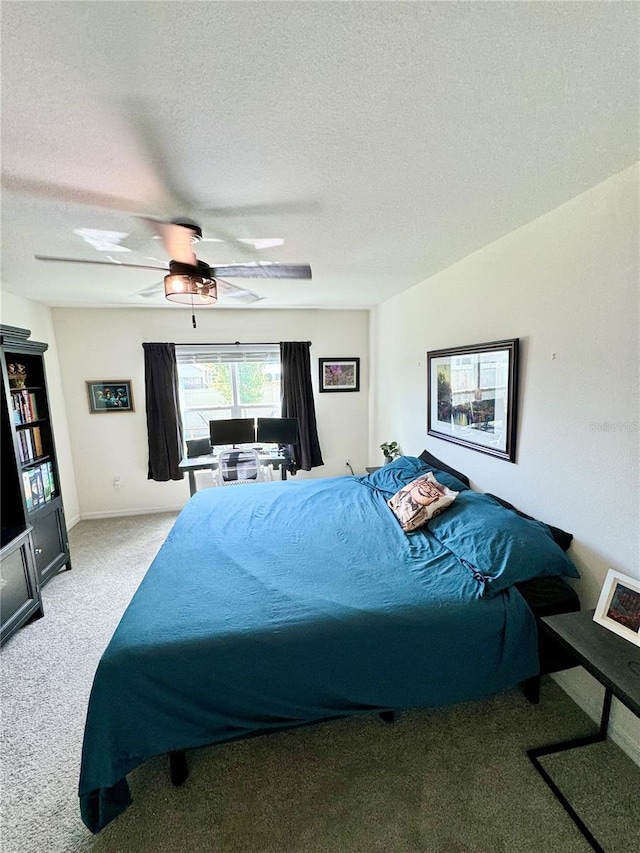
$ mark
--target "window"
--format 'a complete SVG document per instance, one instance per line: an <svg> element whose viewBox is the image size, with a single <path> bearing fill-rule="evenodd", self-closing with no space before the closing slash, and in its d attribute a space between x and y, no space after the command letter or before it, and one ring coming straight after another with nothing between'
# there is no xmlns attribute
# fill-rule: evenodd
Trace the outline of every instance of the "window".
<svg viewBox="0 0 640 853"><path fill-rule="evenodd" d="M279 417L281 413L280 390L281 367L279 344L258 346L252 345L176 345L176 357L179 381L179 392L185 440L209 437L209 420L250 417Z"/></svg>

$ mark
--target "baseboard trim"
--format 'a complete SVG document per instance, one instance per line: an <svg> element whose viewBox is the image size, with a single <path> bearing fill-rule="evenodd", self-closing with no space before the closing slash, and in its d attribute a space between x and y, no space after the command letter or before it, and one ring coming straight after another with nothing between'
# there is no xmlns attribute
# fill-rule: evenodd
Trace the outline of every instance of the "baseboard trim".
<svg viewBox="0 0 640 853"><path fill-rule="evenodd" d="M599 724L602 710L602 700L584 688L571 677L570 671L554 673L552 677L577 705L583 709L593 721ZM620 726L614 714L610 720L609 729L609 736L629 757L633 761L640 766L640 743L632 737L625 727Z"/></svg>
<svg viewBox="0 0 640 853"><path fill-rule="evenodd" d="M129 510L114 510L83 513L79 516L79 520L90 520L108 518L127 517L132 516L167 513L174 512L180 512L184 507L184 503L180 505L169 507L163 507Z"/></svg>

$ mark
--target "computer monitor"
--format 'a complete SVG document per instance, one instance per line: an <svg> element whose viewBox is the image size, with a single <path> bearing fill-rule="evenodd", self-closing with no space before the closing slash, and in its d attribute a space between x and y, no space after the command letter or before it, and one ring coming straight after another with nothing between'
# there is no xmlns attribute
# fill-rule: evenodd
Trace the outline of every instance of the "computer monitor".
<svg viewBox="0 0 640 853"><path fill-rule="evenodd" d="M297 430L298 422L297 418L258 418L257 439L258 443L275 443L285 445L294 445L297 441Z"/></svg>
<svg viewBox="0 0 640 853"><path fill-rule="evenodd" d="M255 433L254 418L237 418L233 419L225 419L209 421L210 431L210 438L212 446L223 445L251 444L255 443Z"/></svg>

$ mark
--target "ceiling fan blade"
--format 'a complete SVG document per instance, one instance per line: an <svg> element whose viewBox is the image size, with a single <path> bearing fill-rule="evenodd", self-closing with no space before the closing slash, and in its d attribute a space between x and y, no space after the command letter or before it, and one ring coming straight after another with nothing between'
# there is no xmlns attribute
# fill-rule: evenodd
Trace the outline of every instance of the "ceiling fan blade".
<svg viewBox="0 0 640 853"><path fill-rule="evenodd" d="M137 291L131 295L140 296L146 298L152 297L157 295L161 293L164 289L162 281L155 283L152 285L141 290Z"/></svg>
<svg viewBox="0 0 640 853"><path fill-rule="evenodd" d="M7 174L3 174L1 180L2 186L6 191L43 198L52 201L59 201L137 214L148 213L148 208L144 208L140 203L132 200L61 184Z"/></svg>
<svg viewBox="0 0 640 853"><path fill-rule="evenodd" d="M161 239L169 258L178 262L195 266L197 265L197 259L193 251L194 231L190 230L187 226L148 217L141 217Z"/></svg>
<svg viewBox="0 0 640 853"><path fill-rule="evenodd" d="M203 216L224 217L244 217L274 215L303 215L309 213L318 213L322 207L318 201L311 201L289 201L259 204L219 206L208 208L201 208L198 213Z"/></svg>
<svg viewBox="0 0 640 853"><path fill-rule="evenodd" d="M194 209L193 200L186 196L176 184L166 156L166 152L160 142L159 135L150 114L150 107L143 99L130 97L123 102L124 119L148 165L154 172L157 180L169 200L171 207L180 210L186 215Z"/></svg>
<svg viewBox="0 0 640 853"><path fill-rule="evenodd" d="M122 268L149 269L155 270L168 271L168 267L156 266L133 264L129 264L111 261L88 260L84 259L70 258L50 256L34 255L35 260L43 261L67 263L86 264L111 266L115 268Z"/></svg>
<svg viewBox="0 0 640 853"><path fill-rule="evenodd" d="M202 240L202 230L196 222L190 219L183 217L168 221L154 217L144 216L139 216L155 233L162 241L169 258L180 262L195 265L198 261L193 251L194 231L190 229L189 224L193 225L199 235L197 241ZM258 257L256 240L237 238L216 227L215 232L218 236L213 238L204 238L204 242L220 242L232 246L244 256L253 257Z"/></svg>
<svg viewBox="0 0 640 853"><path fill-rule="evenodd" d="M160 135L156 127L157 122L151 114L148 105L141 98L129 98L125 104L126 120L129 127L135 136L138 144L148 164L154 171L159 182L171 201L172 208L183 216L191 217L195 213L200 213L200 209L193 198L189 197L177 184L170 166L166 151L160 140ZM209 230L213 236L218 237L241 253L240 257L256 257L256 252L252 247L239 241L231 234L214 224Z"/></svg>
<svg viewBox="0 0 640 853"><path fill-rule="evenodd" d="M238 287L220 278L216 279L218 294L231 300L244 304L251 304L265 298L247 289Z"/></svg>
<svg viewBox="0 0 640 853"><path fill-rule="evenodd" d="M259 256L255 246L249 241L238 238L219 226L217 223L212 226L207 225L207 232L211 234L214 238L220 240L233 248L238 253L240 257L255 258Z"/></svg>
<svg viewBox="0 0 640 853"><path fill-rule="evenodd" d="M312 279L311 267L307 264L258 263L246 263L215 266L210 267L213 277L217 279L221 277L229 278L266 278L281 279L285 278L296 279Z"/></svg>

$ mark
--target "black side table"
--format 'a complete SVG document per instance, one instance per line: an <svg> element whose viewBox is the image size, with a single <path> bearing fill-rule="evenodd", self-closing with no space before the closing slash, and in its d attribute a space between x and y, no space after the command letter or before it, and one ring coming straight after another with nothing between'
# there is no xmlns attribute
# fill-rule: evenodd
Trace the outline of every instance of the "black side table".
<svg viewBox="0 0 640 853"><path fill-rule="evenodd" d="M527 754L534 766L595 851L604 853L603 849L537 759L541 757L606 740L612 699L613 695L636 715L640 717L640 648L593 621L593 610L567 613L544 617L540 620L545 630L575 655L579 663L605 687L605 693L599 730L596 734L528 750Z"/></svg>

